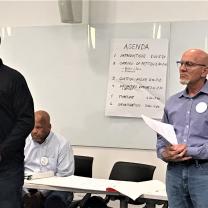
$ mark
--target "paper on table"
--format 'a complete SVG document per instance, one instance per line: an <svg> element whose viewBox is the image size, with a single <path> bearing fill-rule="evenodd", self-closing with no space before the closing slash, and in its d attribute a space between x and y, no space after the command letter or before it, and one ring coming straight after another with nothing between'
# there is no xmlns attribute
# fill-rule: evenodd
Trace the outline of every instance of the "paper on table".
<svg viewBox="0 0 208 208"><path fill-rule="evenodd" d="M46 178L54 176L54 172L52 171L48 171L44 172L40 172L29 174L26 173L25 175L25 179L30 180L37 179Z"/></svg>
<svg viewBox="0 0 208 208"><path fill-rule="evenodd" d="M106 191L106 187L108 184L108 180L102 179L90 178L86 177L82 177L71 175L73 176L61 177L55 176L53 177L28 181L28 183L35 184L39 184L52 186L61 187L68 187L78 189L93 190L102 191Z"/></svg>
<svg viewBox="0 0 208 208"><path fill-rule="evenodd" d="M102 179L91 178L75 176L62 177L58 177L56 176L54 177L46 178L27 181L28 184L39 184L53 186L58 187L62 187L66 188L68 187L77 189L97 191L102 191L104 192L110 188L115 190L129 197L134 200L141 196L142 194L146 194L152 192L156 192L160 189L164 189L164 185L162 182L155 180L148 181L144 182L137 182L121 181Z"/></svg>
<svg viewBox="0 0 208 208"><path fill-rule="evenodd" d="M172 125L160 122L161 121L157 121L148 117L144 115L141 115L141 116L147 125L162 136L171 144L178 144L178 143L174 129Z"/></svg>
<svg viewBox="0 0 208 208"><path fill-rule="evenodd" d="M110 187L127 196L134 200L135 200L142 195L145 194L157 192L165 189L165 186L163 182L156 180L151 180L149 181L140 182L118 181L112 182Z"/></svg>

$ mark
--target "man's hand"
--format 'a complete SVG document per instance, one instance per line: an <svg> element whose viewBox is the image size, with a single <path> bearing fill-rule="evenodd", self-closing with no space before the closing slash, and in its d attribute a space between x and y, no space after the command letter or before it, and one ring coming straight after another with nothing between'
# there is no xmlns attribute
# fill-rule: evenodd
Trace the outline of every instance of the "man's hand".
<svg viewBox="0 0 208 208"><path fill-rule="evenodd" d="M171 161L176 162L188 160L192 158L193 157L187 156L186 155L187 149L187 145L185 144L176 144L178 145L173 145L167 146L163 152L162 153L163 159L166 161Z"/></svg>

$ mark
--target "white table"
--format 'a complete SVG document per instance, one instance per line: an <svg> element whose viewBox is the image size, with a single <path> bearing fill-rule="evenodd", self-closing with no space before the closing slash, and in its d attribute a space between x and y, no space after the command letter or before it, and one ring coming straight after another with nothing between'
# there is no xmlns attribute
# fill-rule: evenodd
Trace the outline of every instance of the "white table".
<svg viewBox="0 0 208 208"><path fill-rule="evenodd" d="M167 199L165 189L162 182L155 181L153 180L146 183L142 182L138 183L135 182L117 181L102 179L91 178L87 178L76 176L71 176L67 177L54 177L32 180L25 180L24 186L25 188L50 190L67 191L77 193L87 193L98 194L119 195L126 196L135 199L139 196L143 198L161 200L166 201ZM127 200L125 200L125 197L122 197L120 201L120 208L127 208L128 206ZM112 192L106 191L107 186L118 191ZM144 192L141 196L142 190L144 190ZM162 186L156 188L154 186ZM130 193L132 189L133 195Z"/></svg>

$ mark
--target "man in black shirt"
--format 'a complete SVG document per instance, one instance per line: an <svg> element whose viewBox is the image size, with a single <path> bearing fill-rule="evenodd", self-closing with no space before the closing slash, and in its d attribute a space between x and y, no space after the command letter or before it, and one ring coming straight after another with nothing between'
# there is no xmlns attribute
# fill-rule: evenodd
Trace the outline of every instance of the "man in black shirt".
<svg viewBox="0 0 208 208"><path fill-rule="evenodd" d="M24 77L17 71L3 64L2 60L0 58L0 208L21 208L21 200L22 188L24 181L24 147L26 138L32 130L34 126L34 113L33 100ZM0 42L1 44L1 37Z"/></svg>

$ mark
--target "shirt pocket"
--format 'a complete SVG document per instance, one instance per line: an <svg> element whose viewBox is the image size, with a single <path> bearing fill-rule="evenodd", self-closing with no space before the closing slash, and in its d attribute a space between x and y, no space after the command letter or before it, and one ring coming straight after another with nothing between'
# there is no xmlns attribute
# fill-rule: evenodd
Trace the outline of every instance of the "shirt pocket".
<svg viewBox="0 0 208 208"><path fill-rule="evenodd" d="M48 170L54 171L55 174L57 166L57 162L56 158L51 157L47 158L49 159L48 165L47 166Z"/></svg>
<svg viewBox="0 0 208 208"><path fill-rule="evenodd" d="M201 113L195 112L195 113L192 119L191 120L191 124L190 128L192 129L192 132L194 132L195 136L200 137L204 137L208 138L208 109L205 112Z"/></svg>

